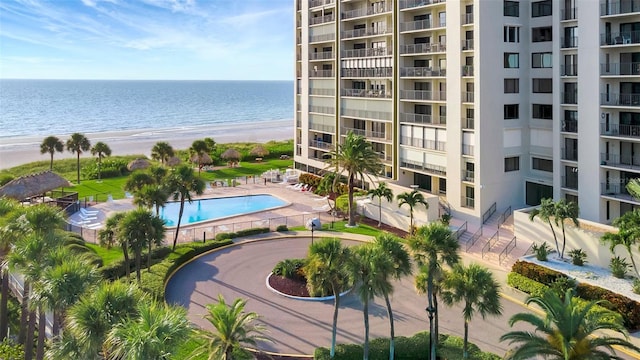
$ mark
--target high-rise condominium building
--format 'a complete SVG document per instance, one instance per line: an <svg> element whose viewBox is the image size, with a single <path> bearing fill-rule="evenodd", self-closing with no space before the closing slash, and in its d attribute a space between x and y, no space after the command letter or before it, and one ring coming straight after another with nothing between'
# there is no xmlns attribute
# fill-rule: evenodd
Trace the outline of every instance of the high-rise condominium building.
<svg viewBox="0 0 640 360"><path fill-rule="evenodd" d="M626 192L625 183L640 176L640 0L545 0L541 1L461 0L295 0L295 117L296 167L316 174L326 167L325 155L350 132L366 136L386 167L381 179L406 186L417 185L421 190L440 196L456 216L478 222L492 205L500 209L537 205L545 196L579 202L581 218L607 223L640 204Z"/></svg>

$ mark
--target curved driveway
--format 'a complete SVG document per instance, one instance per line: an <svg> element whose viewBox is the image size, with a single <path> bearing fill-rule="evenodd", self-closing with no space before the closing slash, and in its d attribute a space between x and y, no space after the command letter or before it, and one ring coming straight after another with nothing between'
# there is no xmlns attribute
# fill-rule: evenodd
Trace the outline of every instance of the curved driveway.
<svg viewBox="0 0 640 360"><path fill-rule="evenodd" d="M229 303L239 297L247 300L246 310L260 314L269 331L268 335L273 339L273 343L261 344L261 350L291 354L312 354L316 347L330 345L333 307L333 301L316 302L290 299L276 294L266 288L265 279L275 264L284 258L305 258L310 239L305 237L257 241L240 244L204 255L185 266L173 276L166 289L166 301L187 307L189 320L206 329L212 327L202 318L207 304L217 301L218 294L222 294ZM429 329L425 310L427 297L415 294L412 277L395 283L395 292L391 300L394 313L396 335L410 336L416 332ZM511 329L506 322L511 314L524 311L521 306L502 300L505 316L482 319L478 316L470 323L470 341L474 342L484 350L503 355L507 348L506 344L497 342L500 336ZM338 343L362 343L364 336L362 308L358 298L350 294L342 298L338 322ZM377 299L370 306L370 326L371 338L389 336L389 324L383 299ZM460 307L449 308L440 305L440 331L461 336L463 329ZM345 244L353 245L359 242L343 240Z"/></svg>

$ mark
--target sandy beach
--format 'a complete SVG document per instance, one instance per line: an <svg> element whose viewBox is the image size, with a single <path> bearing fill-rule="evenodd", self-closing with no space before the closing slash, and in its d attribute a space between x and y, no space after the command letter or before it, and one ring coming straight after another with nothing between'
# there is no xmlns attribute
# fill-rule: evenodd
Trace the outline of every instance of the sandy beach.
<svg viewBox="0 0 640 360"><path fill-rule="evenodd" d="M293 120L280 120L251 123L226 124L197 127L181 127L166 129L149 129L85 134L93 144L99 141L105 142L112 149L112 155L120 155L139 154L150 156L151 149L156 142L163 141L169 142L176 149L184 149L189 147L194 140L210 137L218 143L243 142L267 142L271 140L285 140L294 138ZM4 169L30 162L50 159L49 154L40 154L40 145L45 136L4 139L0 140L0 169ZM76 156L65 150L64 152L55 154L53 159L71 158ZM69 135L56 135L65 143ZM85 157L92 156L88 153L81 156ZM73 131L82 132L81 128Z"/></svg>

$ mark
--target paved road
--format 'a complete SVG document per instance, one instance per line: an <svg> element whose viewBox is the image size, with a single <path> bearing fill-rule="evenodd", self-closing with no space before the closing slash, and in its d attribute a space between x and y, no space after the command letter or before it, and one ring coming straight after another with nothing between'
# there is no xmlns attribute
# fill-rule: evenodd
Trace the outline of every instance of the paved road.
<svg viewBox="0 0 640 360"><path fill-rule="evenodd" d="M298 238L260 241L236 246L202 256L180 270L170 281L166 290L167 302L186 306L190 320L202 327L210 327L202 317L205 312L205 305L216 301L218 294L222 294L229 302L238 297L248 299L247 310L259 313L269 330L269 336L274 339L273 343L263 344L262 350L293 354L312 354L316 346L330 346L333 301L315 302L289 299L272 292L265 287L266 277L277 262L286 258L305 257L310 238ZM395 291L392 301L397 335L411 335L416 332L428 329L428 322L425 310L427 297L415 294L412 277L395 283ZM503 355L507 349L506 344L498 342L500 335L511 330L506 322L512 314L524 311L523 306L507 301L502 301L505 315L497 318L491 317L484 320L477 316L470 325L470 339L484 350ZM354 295L346 295L341 303L338 326L338 343L362 343L364 335L363 319L360 302ZM383 299L377 299L370 307L371 338L388 336L389 326ZM450 308L440 307L440 332L462 336L463 324L460 307ZM345 241L349 245L359 244L354 241Z"/></svg>

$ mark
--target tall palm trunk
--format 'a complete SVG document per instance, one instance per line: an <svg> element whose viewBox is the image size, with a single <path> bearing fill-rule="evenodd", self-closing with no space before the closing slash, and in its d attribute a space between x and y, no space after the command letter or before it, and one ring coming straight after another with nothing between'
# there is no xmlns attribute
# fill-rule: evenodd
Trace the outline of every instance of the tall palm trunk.
<svg viewBox="0 0 640 360"><path fill-rule="evenodd" d="M436 346L437 340L435 337L434 325L433 320L433 314L430 312L433 311L433 280L432 275L429 275L427 282L428 304L429 319L430 333L430 351L429 360L436 360ZM430 270L430 274L433 272Z"/></svg>
<svg viewBox="0 0 640 360"><path fill-rule="evenodd" d="M0 301L0 342L6 340L8 333L8 325L9 327L8 318L8 308L9 286L9 273L7 268L3 267L1 272L2 280L2 285Z"/></svg>
<svg viewBox="0 0 640 360"><path fill-rule="evenodd" d="M59 334L61 326L61 324L63 316L61 315L61 311L58 311L60 310L54 308L53 311L53 316L52 333L53 337L57 337Z"/></svg>
<svg viewBox="0 0 640 360"><path fill-rule="evenodd" d="M385 293L384 296L386 306L390 325L390 341L389 360L394 360L395 347L394 342L395 334L394 321L393 314L388 294Z"/></svg>
<svg viewBox="0 0 640 360"><path fill-rule="evenodd" d="M77 183L80 184L80 152L77 152Z"/></svg>
<svg viewBox="0 0 640 360"><path fill-rule="evenodd" d="M363 360L368 360L369 358L369 324L368 305L369 301L368 300L364 302L363 307L364 322L365 330L365 335L363 353Z"/></svg>
<svg viewBox="0 0 640 360"><path fill-rule="evenodd" d="M52 171L53 161L54 154L52 151L50 154L50 171Z"/></svg>
<svg viewBox="0 0 640 360"><path fill-rule="evenodd" d="M382 213L381 203L382 198L379 198L379 220L378 227L380 227L382 222L381 223Z"/></svg>
<svg viewBox="0 0 640 360"><path fill-rule="evenodd" d="M552 232L554 238L555 246L556 244L556 249L560 254L560 250L559 245L555 231L553 228L552 224L550 219L548 219L548 223Z"/></svg>
<svg viewBox="0 0 640 360"><path fill-rule="evenodd" d="M125 271L127 279L127 281L130 277L130 263L128 251L129 249L128 242L125 238L125 240L122 244L123 252L125 263Z"/></svg>
<svg viewBox="0 0 640 360"><path fill-rule="evenodd" d="M138 246L135 251L135 258L136 272L136 276L138 284L140 284L141 280L141 250Z"/></svg>
<svg viewBox="0 0 640 360"><path fill-rule="evenodd" d="M560 253L560 259L563 259L564 253L565 252L566 240L565 230L564 221L562 223L562 234L563 236L562 249Z"/></svg>
<svg viewBox="0 0 640 360"><path fill-rule="evenodd" d="M339 293L334 286L332 289L334 296L334 309L333 318L332 335L332 339L330 353L330 357L332 360L335 356L335 352L337 332L337 328L338 314L340 299Z"/></svg>
<svg viewBox="0 0 640 360"><path fill-rule="evenodd" d="M433 297L434 321L434 332L435 336L434 336L436 343L436 345L439 340L439 324L438 305L437 296L436 292L434 292Z"/></svg>
<svg viewBox="0 0 640 360"><path fill-rule="evenodd" d="M30 284L28 280L24 280L22 297L21 310L20 328L18 338L18 343L24 345L27 337L27 332L29 312L28 308L30 288Z"/></svg>
<svg viewBox="0 0 640 360"><path fill-rule="evenodd" d="M44 360L44 347L46 339L46 315L44 311L41 306L39 306L38 327L38 337L36 353L36 360Z"/></svg>
<svg viewBox="0 0 640 360"><path fill-rule="evenodd" d="M175 232L174 238L173 245L172 249L175 250L181 222L181 218L183 214L185 197L184 195L181 195L180 200L180 204L178 220Z"/></svg>
<svg viewBox="0 0 640 360"><path fill-rule="evenodd" d="M464 359L468 359L469 358L468 347L468 331L469 323L466 319L465 321L464 324L464 330L463 349L463 357Z"/></svg>
<svg viewBox="0 0 640 360"><path fill-rule="evenodd" d="M637 268L633 255L632 251L631 246L625 246L626 249L629 255L630 261L631 259L632 266L637 277L640 278L640 273Z"/></svg>
<svg viewBox="0 0 640 360"><path fill-rule="evenodd" d="M349 218L348 222L349 226L353 227L356 225L355 220L355 214L353 203L354 181L354 174L349 174L348 185L348 194Z"/></svg>
<svg viewBox="0 0 640 360"><path fill-rule="evenodd" d="M24 347L25 356L25 360L31 360L33 357L33 349L34 339L35 327L36 319L37 315L35 311L29 311L29 317L27 329L26 339Z"/></svg>

